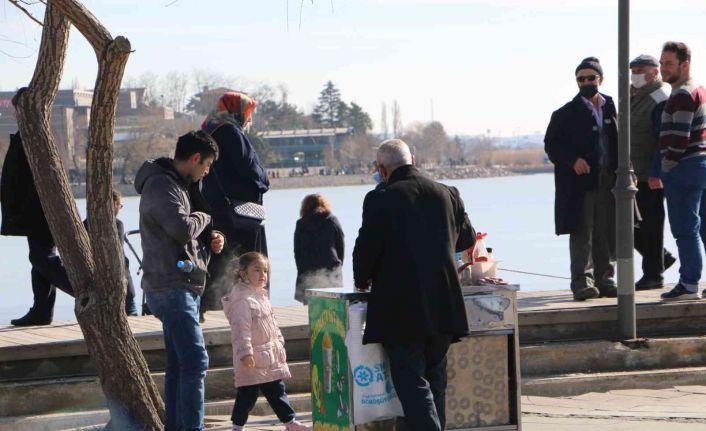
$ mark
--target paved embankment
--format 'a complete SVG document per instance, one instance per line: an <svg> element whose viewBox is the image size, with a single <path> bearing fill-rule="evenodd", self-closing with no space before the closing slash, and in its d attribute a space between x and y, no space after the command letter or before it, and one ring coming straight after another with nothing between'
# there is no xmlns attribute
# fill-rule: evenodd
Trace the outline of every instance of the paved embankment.
<svg viewBox="0 0 706 431"><path fill-rule="evenodd" d="M520 175L551 172L551 165L513 168L508 168L497 166L486 167L473 165L466 166L442 167L429 168L424 170L430 177L436 180L499 177L514 175ZM270 178L271 190L302 188L317 188L359 185L363 184L374 185L372 174L355 174L351 175L331 175L327 176L315 175ZM137 196L133 184L126 184L118 183L113 186L125 196ZM85 184L72 186L73 193L76 198L85 198L86 192Z"/></svg>
<svg viewBox="0 0 706 431"><path fill-rule="evenodd" d="M521 293L518 301L522 387L523 395L574 397L584 393L643 388L664 389L673 386L706 385L706 314L706 301L691 301L663 304L658 301L659 291L637 292L638 330L647 339L629 343L613 340L617 330L616 299L601 299L579 303L572 301L569 292L548 291ZM26 328L0 327L0 416L21 416L103 408L104 400L79 327L75 322L56 322L51 326ZM303 410L309 409L309 338L306 307L297 306L277 308L278 319L284 335L294 379L287 384ZM230 336L227 322L221 312L207 313L204 334L212 365L206 380L206 395L209 400L229 399L233 397ZM127 319L160 386L163 378L163 343L160 324L155 318L147 316ZM12 426L0 426L0 430L14 430L24 419L15 418Z"/></svg>

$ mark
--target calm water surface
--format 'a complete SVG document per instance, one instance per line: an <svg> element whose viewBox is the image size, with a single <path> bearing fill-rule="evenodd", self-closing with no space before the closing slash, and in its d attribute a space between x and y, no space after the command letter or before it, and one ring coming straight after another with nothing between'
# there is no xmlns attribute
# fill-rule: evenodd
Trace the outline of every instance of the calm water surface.
<svg viewBox="0 0 706 431"><path fill-rule="evenodd" d="M493 248L495 258L501 261L500 267L504 268L567 277L569 268L568 236L555 237L553 222L553 177L550 173L537 175L444 181L459 189L474 227L479 231L487 232L486 245ZM346 258L344 264L344 281L352 286L351 252L360 224L363 198L372 187L364 185L315 189L270 190L265 196L265 205L268 211L267 234L272 270L271 286L273 303L278 306L297 304L293 299L296 270L293 254L293 235L301 200L307 194L321 192L329 199L346 235ZM32 304L30 266L27 258L28 250L26 239L21 237L0 237L0 254L3 258L3 264L0 268L0 292L4 300L0 304L0 324L8 324L10 319L22 316ZM498 275L511 282L520 284L523 291L568 289L568 281L500 271ZM124 207L119 215L127 230L137 229L139 197L128 197L123 200ZM58 291L55 319L73 319L73 299ZM139 286L139 277L135 273L138 265L134 256L126 250L131 261L132 275L138 289L138 299L143 298ZM666 281L677 281L678 273L676 265L666 273ZM667 232L665 242L670 250L677 251L673 238ZM139 235L134 235L129 238L137 250L141 253ZM81 215L85 216L85 200L77 200ZM638 267L635 272L637 277L642 274Z"/></svg>

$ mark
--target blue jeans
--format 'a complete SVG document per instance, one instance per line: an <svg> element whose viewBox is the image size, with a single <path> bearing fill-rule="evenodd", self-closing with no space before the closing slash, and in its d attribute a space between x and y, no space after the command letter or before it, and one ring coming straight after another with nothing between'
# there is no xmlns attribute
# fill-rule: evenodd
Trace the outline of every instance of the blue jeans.
<svg viewBox="0 0 706 431"><path fill-rule="evenodd" d="M200 296L182 287L176 287L166 292L150 292L146 294L147 302L152 312L162 322L166 354L164 400L166 412L165 431L181 431L204 430L204 381L208 365L208 357L205 346L202 330L199 324L199 316Z"/></svg>
<svg viewBox="0 0 706 431"><path fill-rule="evenodd" d="M661 174L664 185L670 226L678 248L680 264L680 282L688 291L697 292L703 266L700 237L701 239L702 219L706 214L706 156L683 160L668 172Z"/></svg>

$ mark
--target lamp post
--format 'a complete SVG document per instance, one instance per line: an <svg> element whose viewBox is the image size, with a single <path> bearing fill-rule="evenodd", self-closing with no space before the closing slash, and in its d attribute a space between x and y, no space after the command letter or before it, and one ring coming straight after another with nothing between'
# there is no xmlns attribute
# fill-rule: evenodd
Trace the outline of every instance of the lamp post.
<svg viewBox="0 0 706 431"><path fill-rule="evenodd" d="M630 162L630 101L629 60L629 25L630 19L629 0L619 0L619 70L618 79L619 113L618 162L617 179L613 191L616 202L616 245L618 296L618 316L620 335L622 339L636 339L634 272L634 239L633 235L634 223L634 199L637 189L632 180L633 174Z"/></svg>

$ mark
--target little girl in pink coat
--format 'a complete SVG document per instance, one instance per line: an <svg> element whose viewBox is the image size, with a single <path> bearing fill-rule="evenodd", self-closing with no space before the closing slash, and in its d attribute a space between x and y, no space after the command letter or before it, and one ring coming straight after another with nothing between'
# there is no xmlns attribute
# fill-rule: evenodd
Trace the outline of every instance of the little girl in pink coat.
<svg viewBox="0 0 706 431"><path fill-rule="evenodd" d="M267 257L257 252L249 252L239 257L238 267L235 284L229 294L222 298L223 310L230 323L235 381L237 391L235 403L232 414L233 431L243 430L249 414L254 406L261 391L276 414L288 431L309 431L313 429L296 420L294 411L287 397L283 380L291 377L287 363L283 337L276 321L266 289L269 271L269 263Z"/></svg>

